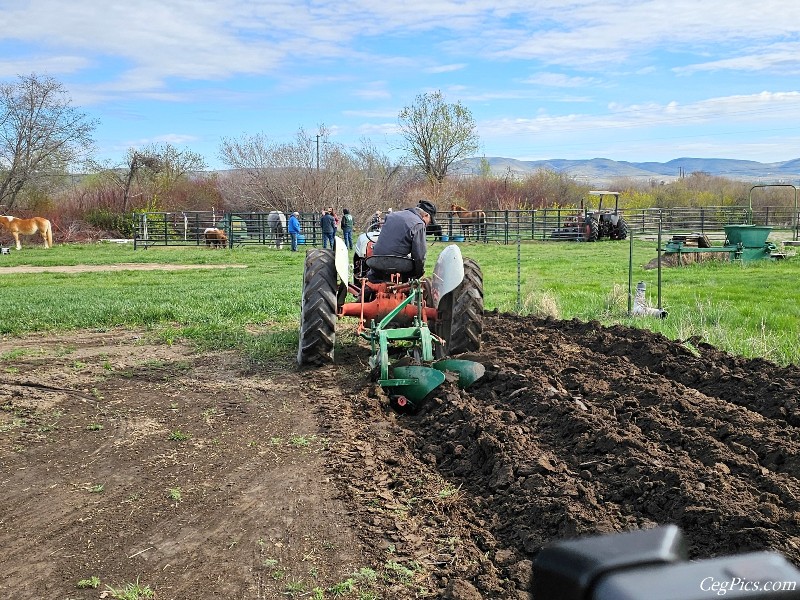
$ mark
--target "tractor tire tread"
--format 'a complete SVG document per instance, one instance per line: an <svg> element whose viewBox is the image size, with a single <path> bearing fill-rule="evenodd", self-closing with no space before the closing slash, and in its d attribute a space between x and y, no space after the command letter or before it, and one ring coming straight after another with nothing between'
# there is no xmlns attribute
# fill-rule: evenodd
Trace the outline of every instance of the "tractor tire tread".
<svg viewBox="0 0 800 600"><path fill-rule="evenodd" d="M615 228L614 235L614 239L619 240L623 240L627 239L629 231L627 223L624 218L620 217Z"/></svg>
<svg viewBox="0 0 800 600"><path fill-rule="evenodd" d="M453 355L468 352L475 352L480 349L481 337L483 329L483 319L484 301L482 273L479 266L471 259L464 259L464 278L461 284L453 292L453 303L450 318L450 338L447 342L447 355Z"/></svg>
<svg viewBox="0 0 800 600"><path fill-rule="evenodd" d="M591 242L596 242L601 238L600 231L600 223L596 218L592 217L587 223L586 228L586 241Z"/></svg>
<svg viewBox="0 0 800 600"><path fill-rule="evenodd" d="M337 279L334 260L334 254L326 250L315 249L307 252L304 271L299 342L297 361L299 365L321 365L333 361L337 315Z"/></svg>

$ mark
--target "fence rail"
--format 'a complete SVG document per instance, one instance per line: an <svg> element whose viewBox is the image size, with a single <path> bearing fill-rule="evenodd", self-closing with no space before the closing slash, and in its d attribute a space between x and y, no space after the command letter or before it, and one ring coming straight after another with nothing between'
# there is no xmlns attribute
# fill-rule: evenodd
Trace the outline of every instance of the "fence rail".
<svg viewBox="0 0 800 600"><path fill-rule="evenodd" d="M286 241L282 235L274 233L269 225L266 212L240 212L219 214L212 211L190 212L156 212L136 213L135 220L134 247L167 246L205 246L205 229L214 227L224 230L230 247L248 245L277 245ZM639 209L620 211L627 224L629 235L643 236L656 235L660 229L663 235L697 233L714 236L723 233L725 224L752 224L772 227L775 231L784 231L795 240L800 239L800 215L794 208L776 207L763 207L751 210L745 207L693 207ZM518 240L582 240L584 234L576 226L577 209L558 208L553 209L486 211L485 223L470 226L462 225L457 214L446 211L439 212L436 219L442 231L429 232L430 239L446 239L450 241L477 241L509 244ZM322 245L322 237L318 213L302 213L300 217L302 233L299 243L314 246Z"/></svg>

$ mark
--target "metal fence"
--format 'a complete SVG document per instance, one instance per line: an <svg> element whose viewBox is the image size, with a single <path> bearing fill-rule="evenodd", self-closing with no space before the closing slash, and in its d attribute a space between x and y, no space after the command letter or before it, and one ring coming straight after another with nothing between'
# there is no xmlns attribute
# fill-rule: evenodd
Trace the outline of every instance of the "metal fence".
<svg viewBox="0 0 800 600"><path fill-rule="evenodd" d="M288 243L288 235L277 232L270 226L267 212L255 212L217 213L213 211L193 211L189 212L158 212L136 213L135 218L134 248L145 248L153 246L206 246L206 229L215 228L224 231L227 237L229 247L248 245L276 245ZM299 243L315 245L321 244L322 239L319 224L319 214L308 214L299 216L303 233Z"/></svg>
<svg viewBox="0 0 800 600"><path fill-rule="evenodd" d="M280 242L286 243L288 238L274 234L268 222L268 212L242 212L218 214L212 211L190 212L157 212L137 213L135 219L134 248L156 246L205 246L205 229L218 228L226 232L229 247L249 245L276 245ZM800 239L800 215L794 208L774 207L762 207L751 210L746 207L727 206L696 208L688 207L637 209L621 211L630 235L643 236L656 235L660 229L663 235L693 233L713 236L724 232L724 226L734 224L752 224L772 227L775 231L783 231L794 240ZM476 241L509 244L518 240L583 240L583 233L573 226L579 211L575 209L486 210L484 223L463 225L457 214L446 211L438 212L436 220L442 231L430 232L429 238L451 241ZM302 233L299 240L302 245L320 246L322 242L319 213L301 213L300 218ZM356 231L366 229L357 227Z"/></svg>

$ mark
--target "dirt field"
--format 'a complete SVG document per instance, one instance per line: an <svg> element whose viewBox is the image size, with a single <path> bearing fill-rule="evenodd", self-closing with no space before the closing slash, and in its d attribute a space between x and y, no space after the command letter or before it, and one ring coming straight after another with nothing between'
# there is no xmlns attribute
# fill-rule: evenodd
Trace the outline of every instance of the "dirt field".
<svg viewBox="0 0 800 600"><path fill-rule="evenodd" d="M545 543L565 537L676 522L688 534L693 559L770 547L800 565L800 368L730 357L702 344L680 345L643 330L487 314L481 355L488 373L467 392L446 383L416 416L395 414L366 374L367 348L344 348L333 366L301 373L290 361L255 367L229 352L195 354L184 345L156 343L144 332L116 330L4 339L0 342L0 471L2 478L0 509L0 587L8 598L83 599L114 597L108 588L150 589L158 599L375 598L527 599L532 561Z"/></svg>

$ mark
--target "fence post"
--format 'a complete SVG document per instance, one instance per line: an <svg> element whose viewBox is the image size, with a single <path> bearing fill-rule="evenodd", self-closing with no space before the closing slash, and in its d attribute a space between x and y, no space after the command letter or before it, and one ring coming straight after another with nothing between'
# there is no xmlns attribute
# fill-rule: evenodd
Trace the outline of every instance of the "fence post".
<svg viewBox="0 0 800 600"><path fill-rule="evenodd" d="M521 312L521 238L519 235L517 238L517 302L516 306L518 316Z"/></svg>

